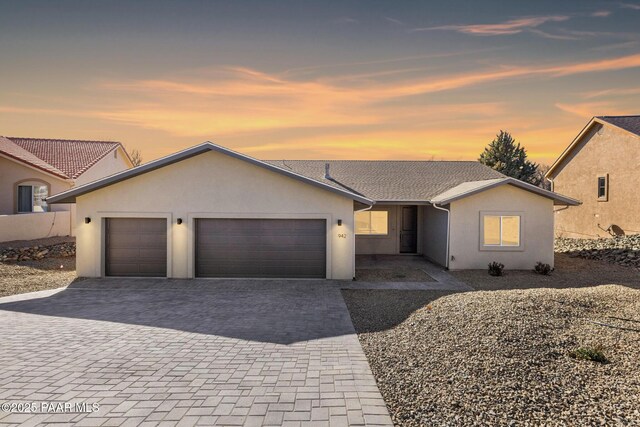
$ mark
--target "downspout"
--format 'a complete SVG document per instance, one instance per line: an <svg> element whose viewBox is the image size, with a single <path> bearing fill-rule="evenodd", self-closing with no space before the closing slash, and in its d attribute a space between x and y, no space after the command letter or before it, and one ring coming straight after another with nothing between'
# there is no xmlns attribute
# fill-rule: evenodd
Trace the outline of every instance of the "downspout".
<svg viewBox="0 0 640 427"><path fill-rule="evenodd" d="M432 206L436 209L443 211L447 213L447 226L446 249L446 258L445 267L448 271L449 267L450 249L450 210L442 207L437 206L436 203L432 203Z"/></svg>
<svg viewBox="0 0 640 427"><path fill-rule="evenodd" d="M352 276L354 281L356 280L355 273L356 266L355 265L355 254L356 250L355 245L355 235L356 237L355 228L355 213L367 211L372 209L373 208L373 204L369 206L362 209L356 210L354 212L354 222L353 220L354 225L354 229L353 231L354 237L352 246L354 263L353 266Z"/></svg>

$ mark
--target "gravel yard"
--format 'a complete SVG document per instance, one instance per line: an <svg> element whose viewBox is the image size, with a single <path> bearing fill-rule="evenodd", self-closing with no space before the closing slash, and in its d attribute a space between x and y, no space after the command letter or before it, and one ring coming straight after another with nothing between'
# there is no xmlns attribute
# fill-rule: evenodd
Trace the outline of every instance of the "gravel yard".
<svg viewBox="0 0 640 427"><path fill-rule="evenodd" d="M486 270L449 271L450 274L478 290L521 289L540 288L570 288L587 287L604 284L619 284L640 289L640 271L631 267L625 267L598 260L590 260L573 257L567 254L555 253L555 270L548 276L539 275L533 271L517 271L505 269L502 277L494 277L489 275Z"/></svg>
<svg viewBox="0 0 640 427"><path fill-rule="evenodd" d="M640 291L619 284L571 289L532 289L451 293L431 291L342 291L377 382L397 426L532 425L640 425ZM599 347L611 363L606 364L569 357L571 352L581 347Z"/></svg>
<svg viewBox="0 0 640 427"><path fill-rule="evenodd" d="M63 258L46 258L39 260L35 260L7 263L0 262L0 297L3 296L56 288L66 286L74 280L76 276L75 267L75 257L67 257Z"/></svg>

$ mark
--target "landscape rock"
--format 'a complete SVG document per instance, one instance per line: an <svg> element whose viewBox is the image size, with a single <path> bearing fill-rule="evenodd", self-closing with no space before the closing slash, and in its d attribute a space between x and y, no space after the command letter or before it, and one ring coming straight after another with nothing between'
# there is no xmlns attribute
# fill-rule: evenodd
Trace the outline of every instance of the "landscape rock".
<svg viewBox="0 0 640 427"><path fill-rule="evenodd" d="M31 260L38 260L51 257L53 258L68 257L74 257L76 252L75 242L64 242L50 245L40 245L16 248L10 247L0 249L0 262L15 262Z"/></svg>
<svg viewBox="0 0 640 427"><path fill-rule="evenodd" d="M635 235L621 236L609 238L590 239L556 238L555 243L555 252L562 253L566 253L572 257L578 257L588 259L594 259L629 267L640 269L640 234Z"/></svg>

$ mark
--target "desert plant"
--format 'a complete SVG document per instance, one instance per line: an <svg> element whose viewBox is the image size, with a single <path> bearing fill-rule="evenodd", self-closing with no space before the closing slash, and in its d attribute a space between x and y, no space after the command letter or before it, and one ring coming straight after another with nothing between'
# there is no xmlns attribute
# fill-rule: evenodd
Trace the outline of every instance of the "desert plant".
<svg viewBox="0 0 640 427"><path fill-rule="evenodd" d="M504 265L501 263L495 262L491 262L493 263L488 264L488 271L489 275L494 276L502 276L503 274Z"/></svg>
<svg viewBox="0 0 640 427"><path fill-rule="evenodd" d="M537 262L534 269L536 273L543 275L550 275L552 269L550 265L545 263L539 262Z"/></svg>
<svg viewBox="0 0 640 427"><path fill-rule="evenodd" d="M603 352L603 348L601 345L597 345L593 347L581 347L574 350L569 353L569 356L576 359L584 360L588 360L598 362L604 364L609 363L609 361L606 357Z"/></svg>

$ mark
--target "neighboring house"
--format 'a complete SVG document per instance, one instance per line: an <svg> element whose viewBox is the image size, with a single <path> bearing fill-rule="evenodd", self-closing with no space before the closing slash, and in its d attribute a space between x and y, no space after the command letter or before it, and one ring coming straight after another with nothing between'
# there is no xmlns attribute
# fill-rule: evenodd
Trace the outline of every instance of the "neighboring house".
<svg viewBox="0 0 640 427"><path fill-rule="evenodd" d="M592 238L623 234L640 234L640 130L640 116L594 116L554 163L546 174L546 178L551 181L553 190L583 201L580 207L556 212L556 235L563 237Z"/></svg>
<svg viewBox="0 0 640 427"><path fill-rule="evenodd" d="M576 205L577 201L504 176L476 162L314 161L261 161L207 142L194 147L48 198L50 204L77 203L77 271L79 276L155 276L180 278L203 277L251 277L352 279L355 271L355 254L420 254L450 269L486 268L489 262L498 261L513 269L532 269L537 261L553 264L553 204Z"/></svg>
<svg viewBox="0 0 640 427"><path fill-rule="evenodd" d="M46 197L127 169L133 166L122 144L117 142L64 140L6 137L0 136L0 241L25 240L52 236L73 234L72 218L75 208L72 204L49 206L46 202Z"/></svg>

